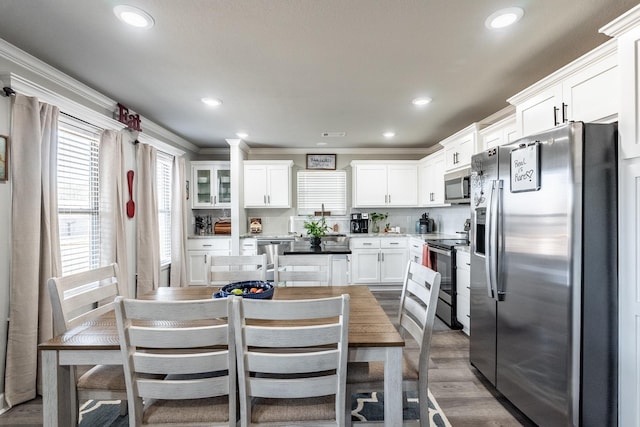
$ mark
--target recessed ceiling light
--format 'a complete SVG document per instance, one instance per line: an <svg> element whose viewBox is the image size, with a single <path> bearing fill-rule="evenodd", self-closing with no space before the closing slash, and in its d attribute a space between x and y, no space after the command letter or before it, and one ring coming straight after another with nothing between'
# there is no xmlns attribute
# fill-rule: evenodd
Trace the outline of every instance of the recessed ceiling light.
<svg viewBox="0 0 640 427"><path fill-rule="evenodd" d="M248 137L248 134L243 132L239 132L235 134L238 136L238 137L243 139Z"/></svg>
<svg viewBox="0 0 640 427"><path fill-rule="evenodd" d="M423 106L429 104L432 100L431 98L427 97L419 97L414 99L413 98L412 103L416 106Z"/></svg>
<svg viewBox="0 0 640 427"><path fill-rule="evenodd" d="M201 99L202 102L209 106L216 107L221 105L222 103L223 102L219 99L215 98L210 98L206 97Z"/></svg>
<svg viewBox="0 0 640 427"><path fill-rule="evenodd" d="M155 20L146 12L133 6L123 5L118 5L114 7L114 14L123 22L137 28L148 29L154 26Z"/></svg>
<svg viewBox="0 0 640 427"><path fill-rule="evenodd" d="M383 135L385 138L391 138L395 136L395 132L389 131L386 132L384 132Z"/></svg>
<svg viewBox="0 0 640 427"><path fill-rule="evenodd" d="M504 28L513 24L519 21L522 17L524 13L524 10L518 7L512 7L503 9L497 11L492 14L486 19L485 24L489 29L497 29Z"/></svg>

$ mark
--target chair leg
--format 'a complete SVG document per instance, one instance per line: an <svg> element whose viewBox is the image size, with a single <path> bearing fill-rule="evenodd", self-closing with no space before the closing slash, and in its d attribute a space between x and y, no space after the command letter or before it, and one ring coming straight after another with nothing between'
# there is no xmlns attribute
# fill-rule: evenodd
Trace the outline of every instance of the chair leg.
<svg viewBox="0 0 640 427"><path fill-rule="evenodd" d="M347 384L346 393L345 415L345 424L344 422L345 427L351 427L352 425L352 391Z"/></svg>
<svg viewBox="0 0 640 427"><path fill-rule="evenodd" d="M120 403L120 416L123 416L127 415L128 411L128 407L127 400L121 400Z"/></svg>

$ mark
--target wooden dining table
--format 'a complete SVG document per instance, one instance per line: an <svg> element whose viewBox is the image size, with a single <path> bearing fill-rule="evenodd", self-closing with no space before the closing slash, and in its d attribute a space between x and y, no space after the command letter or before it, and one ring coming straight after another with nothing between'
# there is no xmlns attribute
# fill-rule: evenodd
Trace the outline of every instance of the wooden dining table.
<svg viewBox="0 0 640 427"><path fill-rule="evenodd" d="M283 300L312 299L341 295L345 293L350 295L350 313L348 339L349 361L384 361L384 410L385 426L402 426L402 350L406 343L367 286L352 285L347 286L311 287L277 287L273 299ZM89 321L39 345L42 357L43 381L43 426L69 426L76 407L72 374L74 365L122 365L122 359L114 313L110 312L93 321ZM182 288L162 287L138 298L140 299L170 301L204 299L211 298L213 293L218 291L218 287L206 287L194 286Z"/></svg>

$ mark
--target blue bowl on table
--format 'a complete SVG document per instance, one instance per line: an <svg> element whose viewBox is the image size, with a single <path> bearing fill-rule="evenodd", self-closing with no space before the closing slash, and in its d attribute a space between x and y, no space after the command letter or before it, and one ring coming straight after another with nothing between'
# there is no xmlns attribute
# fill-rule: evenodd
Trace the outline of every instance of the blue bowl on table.
<svg viewBox="0 0 640 427"><path fill-rule="evenodd" d="M243 281L241 282L236 282L228 284L221 288L220 291L213 294L213 298L222 298L227 297L230 295L237 295L231 292L235 289L241 289L243 294L237 294L238 296L242 296L243 298L260 299L273 299L274 289L273 284L263 281ZM254 293L250 291L254 288L261 290L260 292Z"/></svg>

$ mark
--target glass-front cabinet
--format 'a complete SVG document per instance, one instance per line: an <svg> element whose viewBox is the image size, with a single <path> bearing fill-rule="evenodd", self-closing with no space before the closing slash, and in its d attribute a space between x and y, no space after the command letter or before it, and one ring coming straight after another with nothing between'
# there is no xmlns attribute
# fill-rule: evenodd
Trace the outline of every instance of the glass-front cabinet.
<svg viewBox="0 0 640 427"><path fill-rule="evenodd" d="M218 207L223 208L230 207L231 194L230 166L229 162L210 161L191 161L192 177L190 193L191 201L191 205L193 209L202 208L211 208Z"/></svg>

